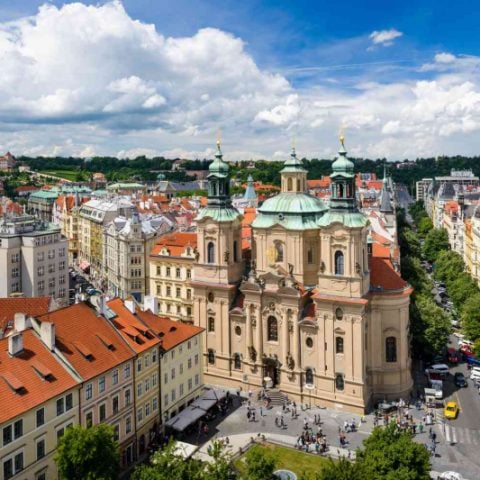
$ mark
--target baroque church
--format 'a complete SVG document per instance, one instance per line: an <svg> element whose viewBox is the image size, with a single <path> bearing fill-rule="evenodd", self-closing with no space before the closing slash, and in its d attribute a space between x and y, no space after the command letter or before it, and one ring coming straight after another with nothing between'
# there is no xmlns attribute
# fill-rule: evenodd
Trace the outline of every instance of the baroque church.
<svg viewBox="0 0 480 480"><path fill-rule="evenodd" d="M264 386L282 391L295 401L362 413L376 400L407 397L412 387L409 341L409 307L411 288L400 276L388 258L378 258L373 255L368 219L357 207L354 164L348 157L341 137L341 149L332 166L330 204L328 208L319 198L307 194L307 173L294 150L281 171L281 193L268 199L259 207L257 216L252 224L252 244L251 261L246 266L242 257L242 215L231 205L229 167L224 161L219 142L215 159L209 168L208 205L199 212L197 219L198 250L193 270L194 306L194 323L204 328L204 382L247 390Z"/></svg>

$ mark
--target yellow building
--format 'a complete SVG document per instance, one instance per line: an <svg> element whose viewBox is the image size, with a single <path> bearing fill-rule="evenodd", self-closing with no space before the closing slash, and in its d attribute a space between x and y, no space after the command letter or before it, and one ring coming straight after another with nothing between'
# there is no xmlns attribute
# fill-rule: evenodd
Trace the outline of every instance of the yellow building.
<svg viewBox="0 0 480 480"><path fill-rule="evenodd" d="M68 427L78 423L80 385L74 375L68 372L56 357L46 348L39 335L27 326L25 318L16 316L15 331L8 337L0 340L0 396L1 400L0 425L2 446L0 450L1 478L5 480L12 478L39 480L57 479L57 470L54 460L54 455L58 440Z"/></svg>
<svg viewBox="0 0 480 480"><path fill-rule="evenodd" d="M197 243L197 234L190 232L176 232L161 236L151 251L149 261L149 275L150 293L157 299L159 307L159 313L164 314L173 319L189 322L193 322L193 290L190 283L193 264L195 259Z"/></svg>

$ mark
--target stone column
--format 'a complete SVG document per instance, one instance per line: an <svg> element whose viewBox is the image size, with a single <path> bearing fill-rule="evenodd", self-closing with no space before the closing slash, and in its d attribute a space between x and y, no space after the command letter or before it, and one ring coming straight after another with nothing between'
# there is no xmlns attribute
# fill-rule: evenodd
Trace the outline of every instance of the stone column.
<svg viewBox="0 0 480 480"><path fill-rule="evenodd" d="M293 320L294 324L293 339L293 356L295 363L295 368L300 369L301 362L300 361L300 336L298 320L298 314L295 314Z"/></svg>
<svg viewBox="0 0 480 480"><path fill-rule="evenodd" d="M283 313L282 324L281 343L282 341L282 355L281 362L284 366L285 369L289 367L286 364L286 358L289 351L289 343L288 320L289 316L288 314L289 310L285 309Z"/></svg>
<svg viewBox="0 0 480 480"><path fill-rule="evenodd" d="M250 363L249 346L253 346L252 341L252 337L251 316L251 307L249 304L246 309L246 326L245 347L245 357Z"/></svg>
<svg viewBox="0 0 480 480"><path fill-rule="evenodd" d="M256 344L255 346L257 354L257 362L261 364L261 360L263 351L263 343L262 345L263 339L262 330L263 326L262 317L261 311L257 309L256 320Z"/></svg>

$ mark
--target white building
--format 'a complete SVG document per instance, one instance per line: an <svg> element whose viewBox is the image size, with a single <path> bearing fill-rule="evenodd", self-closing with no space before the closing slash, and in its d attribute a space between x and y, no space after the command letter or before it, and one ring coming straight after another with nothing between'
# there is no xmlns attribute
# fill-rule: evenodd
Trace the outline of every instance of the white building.
<svg viewBox="0 0 480 480"><path fill-rule="evenodd" d="M6 297L22 292L26 297L51 296L62 302L66 302L68 295L68 268L67 261L68 241L61 233L59 227L40 221L32 215L23 215L3 218L0 224L0 270L3 276L0 286L0 297Z"/></svg>

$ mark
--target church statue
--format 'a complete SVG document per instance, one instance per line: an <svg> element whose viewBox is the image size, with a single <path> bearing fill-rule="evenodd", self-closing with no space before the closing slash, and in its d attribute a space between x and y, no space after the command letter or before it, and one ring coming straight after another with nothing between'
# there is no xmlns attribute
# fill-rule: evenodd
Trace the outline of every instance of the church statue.
<svg viewBox="0 0 480 480"><path fill-rule="evenodd" d="M196 263L197 262L198 262L200 255L199 251L195 248L194 253Z"/></svg>
<svg viewBox="0 0 480 480"><path fill-rule="evenodd" d="M359 263L357 262L356 261L355 267L356 273L359 274L361 273L361 267Z"/></svg>
<svg viewBox="0 0 480 480"><path fill-rule="evenodd" d="M257 353L253 345L248 347L249 354L251 361L255 362L257 357Z"/></svg>
<svg viewBox="0 0 480 480"><path fill-rule="evenodd" d="M290 263L288 263L289 276L290 275L292 276L293 275L294 265Z"/></svg>
<svg viewBox="0 0 480 480"><path fill-rule="evenodd" d="M295 363L293 358L290 352L290 350L287 354L286 358L286 362L287 366L290 370L293 370L295 366Z"/></svg>
<svg viewBox="0 0 480 480"><path fill-rule="evenodd" d="M229 261L230 252L227 249L224 253L224 260L227 264Z"/></svg>
<svg viewBox="0 0 480 480"><path fill-rule="evenodd" d="M320 267L320 271L322 274L325 272L326 266L325 268L325 263L322 261L321 260Z"/></svg>
<svg viewBox="0 0 480 480"><path fill-rule="evenodd" d="M251 270L255 275L256 271L256 261L254 258L251 262Z"/></svg>

